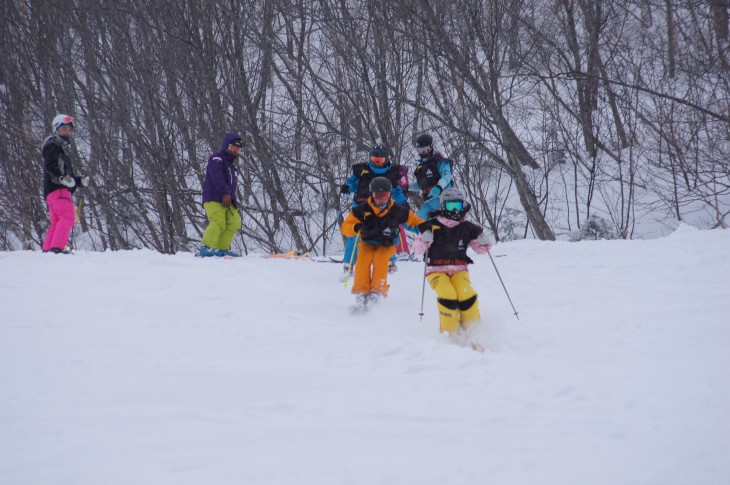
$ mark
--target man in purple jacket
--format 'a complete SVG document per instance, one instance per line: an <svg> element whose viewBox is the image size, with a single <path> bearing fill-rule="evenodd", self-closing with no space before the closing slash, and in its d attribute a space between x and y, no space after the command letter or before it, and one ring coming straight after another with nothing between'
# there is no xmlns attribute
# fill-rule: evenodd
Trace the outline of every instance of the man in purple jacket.
<svg viewBox="0 0 730 485"><path fill-rule="evenodd" d="M236 191L237 185L237 170L234 163L241 151L243 144L241 136L236 133L228 133L223 139L221 150L211 155L208 162L203 189L202 201L209 223L203 235L199 255L203 257L218 256L231 256L236 257L240 256L230 250L231 242L235 234L242 227L241 218L237 208L238 204Z"/></svg>

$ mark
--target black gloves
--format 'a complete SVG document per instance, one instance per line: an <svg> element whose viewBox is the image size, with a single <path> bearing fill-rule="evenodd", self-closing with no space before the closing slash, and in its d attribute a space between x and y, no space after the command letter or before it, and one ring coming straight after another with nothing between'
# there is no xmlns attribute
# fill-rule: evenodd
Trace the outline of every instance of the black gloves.
<svg viewBox="0 0 730 485"><path fill-rule="evenodd" d="M388 246L392 245L395 237L394 229L388 226L382 227L385 225L380 221L371 221L374 222L363 227L363 224L355 224L354 229L360 233L360 238L363 240L375 241L384 246Z"/></svg>
<svg viewBox="0 0 730 485"><path fill-rule="evenodd" d="M417 227L419 230L419 232L423 233L427 231L431 231L432 227L432 225L427 222L425 222L423 223L418 225Z"/></svg>
<svg viewBox="0 0 730 485"><path fill-rule="evenodd" d="M340 188L340 192L341 194L345 194L349 193L350 189L349 185L347 184L343 184Z"/></svg>

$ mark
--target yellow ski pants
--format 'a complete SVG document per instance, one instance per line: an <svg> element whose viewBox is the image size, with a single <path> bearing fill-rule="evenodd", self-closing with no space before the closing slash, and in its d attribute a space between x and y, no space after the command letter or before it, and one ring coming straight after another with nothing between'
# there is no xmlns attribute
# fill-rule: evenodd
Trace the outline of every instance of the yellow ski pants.
<svg viewBox="0 0 730 485"><path fill-rule="evenodd" d="M204 204L204 208L209 221L209 224L203 233L202 243L211 248L222 250L229 250L234 236L242 226L240 214L232 204L227 208L220 203L211 201Z"/></svg>
<svg viewBox="0 0 730 485"><path fill-rule="evenodd" d="M460 327L467 328L474 324L479 323L480 317L476 292L471 285L467 270L450 275L438 272L426 275L430 285L436 293L440 320L440 331L454 334L459 331Z"/></svg>

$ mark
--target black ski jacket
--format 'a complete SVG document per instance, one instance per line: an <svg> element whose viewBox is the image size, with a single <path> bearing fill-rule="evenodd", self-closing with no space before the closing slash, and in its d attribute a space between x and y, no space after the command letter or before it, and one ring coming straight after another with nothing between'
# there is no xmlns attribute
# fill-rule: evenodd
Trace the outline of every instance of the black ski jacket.
<svg viewBox="0 0 730 485"><path fill-rule="evenodd" d="M439 266L469 264L474 263L467 255L467 249L471 241L478 238L483 231L481 227L469 221L463 221L454 227L451 228L441 223L436 219L432 219L418 227L422 232L427 231L431 231L434 237L433 242L428 250L428 259L427 264L430 266Z"/></svg>
<svg viewBox="0 0 730 485"><path fill-rule="evenodd" d="M48 137L44 142L42 153L44 165L44 198L53 191L67 187L59 183L59 179L66 175L71 176L76 181L76 186L80 186L80 177L75 176L68 152L70 143L59 136L54 134ZM77 187L73 187L68 189L73 193Z"/></svg>

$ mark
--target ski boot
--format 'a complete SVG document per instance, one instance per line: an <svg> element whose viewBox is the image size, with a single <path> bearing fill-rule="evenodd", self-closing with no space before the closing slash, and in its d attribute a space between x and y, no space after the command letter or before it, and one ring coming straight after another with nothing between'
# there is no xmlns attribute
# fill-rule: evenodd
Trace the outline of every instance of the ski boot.
<svg viewBox="0 0 730 485"><path fill-rule="evenodd" d="M204 244L202 244L199 251L199 257L221 257L225 255L223 251L210 247Z"/></svg>
<svg viewBox="0 0 730 485"><path fill-rule="evenodd" d="M381 296L378 292L374 292L367 295L367 305L373 305L377 304L380 300Z"/></svg>
<svg viewBox="0 0 730 485"><path fill-rule="evenodd" d="M241 255L230 250L222 250L223 256L228 257L236 258L241 257Z"/></svg>
<svg viewBox="0 0 730 485"><path fill-rule="evenodd" d="M354 304L349 307L351 314L364 314L368 311L369 307L367 300L367 295L365 294L359 293L355 295L356 300Z"/></svg>

